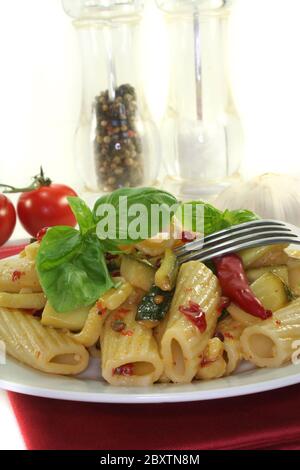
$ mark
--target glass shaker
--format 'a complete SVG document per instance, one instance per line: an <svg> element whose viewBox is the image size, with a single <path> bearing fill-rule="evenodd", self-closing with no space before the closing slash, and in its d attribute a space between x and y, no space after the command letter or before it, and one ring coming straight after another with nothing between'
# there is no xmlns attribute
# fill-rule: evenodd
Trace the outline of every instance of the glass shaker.
<svg viewBox="0 0 300 470"><path fill-rule="evenodd" d="M109 192L122 187L132 187L154 184L159 170L160 150L158 131L149 114L139 76L139 27L144 3L139 0L62 0L63 6L67 14L71 16L79 39L82 62L82 83L83 87L80 120L75 139L75 150L78 170L87 191L100 192Z"/></svg>
<svg viewBox="0 0 300 470"><path fill-rule="evenodd" d="M233 100L228 76L227 57L227 29L230 10L228 1L222 0L156 0L159 7L163 10L168 31L170 58L170 84L168 105L162 128L164 161L167 175L166 182L168 189L180 195L190 197L202 195L203 197L215 195L228 185L238 173L243 145L243 134L241 124Z"/></svg>

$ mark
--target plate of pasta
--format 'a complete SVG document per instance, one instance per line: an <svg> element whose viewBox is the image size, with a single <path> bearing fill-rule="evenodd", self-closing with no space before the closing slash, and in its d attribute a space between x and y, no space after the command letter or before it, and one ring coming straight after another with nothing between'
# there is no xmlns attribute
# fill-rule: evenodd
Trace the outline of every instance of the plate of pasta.
<svg viewBox="0 0 300 470"><path fill-rule="evenodd" d="M52 227L46 231L43 239L30 244L17 256L0 260L0 388L38 396L79 401L125 403L147 403L193 401L235 396L275 389L300 382L300 256L287 245L260 246L225 256L211 262L191 261L178 265L174 248L189 242L186 229L180 238L156 236L134 240L128 237L123 245L119 239L102 240L92 231L97 221L94 214L79 198L71 198L70 202L80 228ZM206 204L204 214L211 224L204 224L204 235L256 216L244 211L229 216Z"/></svg>

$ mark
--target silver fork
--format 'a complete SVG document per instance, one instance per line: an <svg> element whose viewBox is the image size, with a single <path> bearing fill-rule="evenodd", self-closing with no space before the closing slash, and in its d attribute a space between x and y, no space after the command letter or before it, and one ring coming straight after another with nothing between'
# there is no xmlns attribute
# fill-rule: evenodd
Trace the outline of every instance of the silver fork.
<svg viewBox="0 0 300 470"><path fill-rule="evenodd" d="M193 260L207 261L214 258L230 253L239 251L243 249L259 246L280 244L284 243L295 244L300 244L300 229L293 225L285 222L263 219L261 219L233 226L207 236L188 243L174 250L180 264Z"/></svg>

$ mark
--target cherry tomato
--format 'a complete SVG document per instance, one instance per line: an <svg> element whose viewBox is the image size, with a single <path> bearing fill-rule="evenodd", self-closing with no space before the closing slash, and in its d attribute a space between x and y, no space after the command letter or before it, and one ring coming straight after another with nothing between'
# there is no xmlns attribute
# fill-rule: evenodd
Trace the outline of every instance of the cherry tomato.
<svg viewBox="0 0 300 470"><path fill-rule="evenodd" d="M18 200L17 209L18 216L21 223L24 228L31 236L35 237L39 231L45 227L49 227L59 225L65 225L74 227L76 224L76 219L68 203L67 198L69 196L77 196L76 192L69 187L64 185L51 183L49 186L42 186L31 191L22 193Z"/></svg>
<svg viewBox="0 0 300 470"><path fill-rule="evenodd" d="M4 244L11 236L14 230L16 223L16 212L14 207L10 200L4 195L0 193L0 246Z"/></svg>

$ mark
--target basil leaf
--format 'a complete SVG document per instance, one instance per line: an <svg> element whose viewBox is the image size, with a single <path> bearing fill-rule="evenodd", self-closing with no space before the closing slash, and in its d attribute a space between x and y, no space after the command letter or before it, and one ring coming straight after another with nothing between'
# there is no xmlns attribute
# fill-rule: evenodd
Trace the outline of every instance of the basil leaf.
<svg viewBox="0 0 300 470"><path fill-rule="evenodd" d="M225 210L223 214L224 223L227 223L229 227L230 226L237 225L255 220L259 219L259 217L254 213L248 210L235 210L231 211L229 210Z"/></svg>
<svg viewBox="0 0 300 470"><path fill-rule="evenodd" d="M126 245L138 242L151 237L164 229L164 221L170 222L170 214L175 212L178 203L175 197L166 191L147 187L145 188L122 188L111 193L103 196L96 202L93 211L94 217L97 223L97 234L100 239L109 240L110 246ZM155 205L159 206L159 211L157 219L153 220L153 214L152 210Z"/></svg>
<svg viewBox="0 0 300 470"><path fill-rule="evenodd" d="M79 225L81 233L84 234L91 229L95 228L95 223L94 218L92 212L87 205L81 198L77 197L68 197L67 199Z"/></svg>
<svg viewBox="0 0 300 470"><path fill-rule="evenodd" d="M95 234L89 234L82 236L77 230L67 227L54 227L47 232L42 241L36 262L37 271L44 291L50 303L55 310L60 313L67 312L85 306L92 305L105 292L114 285L108 271L100 243Z"/></svg>
<svg viewBox="0 0 300 470"><path fill-rule="evenodd" d="M178 210L175 216L181 223L184 229L190 231L203 233L205 235L211 234L224 228L223 213L211 205L207 203L200 201L188 201L190 202L183 203Z"/></svg>
<svg viewBox="0 0 300 470"><path fill-rule="evenodd" d="M38 271L51 269L68 261L80 250L81 242L81 237L79 231L69 226L56 226L48 229L42 240L37 257L36 264Z"/></svg>
<svg viewBox="0 0 300 470"><path fill-rule="evenodd" d="M189 230L195 232L199 232L208 235L214 233L231 226L236 225L258 219L258 216L249 210L226 210L223 212L210 204L199 201L192 201L182 204L180 213L179 209L175 215L182 224L185 230Z"/></svg>

